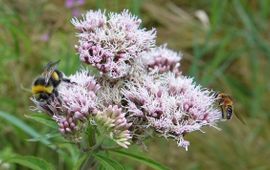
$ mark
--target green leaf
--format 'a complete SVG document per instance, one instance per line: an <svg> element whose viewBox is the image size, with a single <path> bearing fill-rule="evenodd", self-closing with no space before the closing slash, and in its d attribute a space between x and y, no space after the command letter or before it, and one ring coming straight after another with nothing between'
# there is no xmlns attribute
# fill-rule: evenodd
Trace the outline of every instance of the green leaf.
<svg viewBox="0 0 270 170"><path fill-rule="evenodd" d="M106 167L105 167L101 165L99 165L97 170L106 170Z"/></svg>
<svg viewBox="0 0 270 170"><path fill-rule="evenodd" d="M100 154L94 154L95 157L99 162L102 166L103 167L105 167L105 169L111 169L120 170L124 170L124 168L120 163L105 156Z"/></svg>
<svg viewBox="0 0 270 170"><path fill-rule="evenodd" d="M162 165L156 162L155 161L143 156L127 152L119 150L111 150L108 152L112 152L117 154L128 158L139 162L144 164L156 170L169 170L169 168Z"/></svg>
<svg viewBox="0 0 270 170"><path fill-rule="evenodd" d="M33 138L27 139L27 141L34 142L41 141L43 139L49 139L59 137L62 135L57 132L54 133L50 133L44 134L41 136L37 138Z"/></svg>
<svg viewBox="0 0 270 170"><path fill-rule="evenodd" d="M73 168L72 169L72 170L76 170L80 169L81 166L86 159L87 157L87 155L82 155L84 156L81 156L75 164Z"/></svg>
<svg viewBox="0 0 270 170"><path fill-rule="evenodd" d="M58 145L58 148L65 152L62 153L62 156L66 163L67 161L70 167L74 167L71 169L81 169L78 167L80 167L82 163L85 159L84 155L86 155L80 151L78 147L74 147L74 144L67 141L59 141L57 147ZM77 167L79 168L76 168Z"/></svg>
<svg viewBox="0 0 270 170"><path fill-rule="evenodd" d="M34 113L36 114L26 115L24 116L28 118L29 118L38 122L46 126L50 127L54 129L58 129L56 122L54 121L46 115L44 114Z"/></svg>
<svg viewBox="0 0 270 170"><path fill-rule="evenodd" d="M53 166L44 160L33 156L25 156L15 155L17 156L13 156L5 160L5 162L19 164L28 168L36 170L51 170L56 169Z"/></svg>
<svg viewBox="0 0 270 170"><path fill-rule="evenodd" d="M1 111L0 112L0 118L1 118L7 121L24 132L34 138L39 138L43 135L40 134L34 129L21 120L17 118L11 114ZM51 142L49 140L45 139L42 138L40 141L47 146L48 146L53 149L55 149L55 145L54 147Z"/></svg>

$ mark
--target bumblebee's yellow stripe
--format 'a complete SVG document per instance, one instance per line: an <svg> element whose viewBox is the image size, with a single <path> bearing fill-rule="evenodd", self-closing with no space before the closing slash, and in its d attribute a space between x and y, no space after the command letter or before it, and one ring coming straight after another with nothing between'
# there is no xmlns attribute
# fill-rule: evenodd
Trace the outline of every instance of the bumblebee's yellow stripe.
<svg viewBox="0 0 270 170"><path fill-rule="evenodd" d="M46 86L48 87L40 85L35 85L37 86L33 86L32 89L32 93L34 94L42 92L45 92L51 94L53 90L53 86Z"/></svg>
<svg viewBox="0 0 270 170"><path fill-rule="evenodd" d="M52 77L53 79L58 81L59 80L59 76L58 76L57 72L53 72L52 75Z"/></svg>

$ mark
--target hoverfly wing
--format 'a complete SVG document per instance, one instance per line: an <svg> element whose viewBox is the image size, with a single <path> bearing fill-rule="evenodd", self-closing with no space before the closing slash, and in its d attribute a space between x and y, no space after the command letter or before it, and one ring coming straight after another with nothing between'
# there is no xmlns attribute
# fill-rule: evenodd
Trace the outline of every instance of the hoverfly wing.
<svg viewBox="0 0 270 170"><path fill-rule="evenodd" d="M241 115L242 114L239 114L235 112L236 113L234 113L238 120L240 120L242 124L243 123L245 125L247 125L245 120L244 119Z"/></svg>

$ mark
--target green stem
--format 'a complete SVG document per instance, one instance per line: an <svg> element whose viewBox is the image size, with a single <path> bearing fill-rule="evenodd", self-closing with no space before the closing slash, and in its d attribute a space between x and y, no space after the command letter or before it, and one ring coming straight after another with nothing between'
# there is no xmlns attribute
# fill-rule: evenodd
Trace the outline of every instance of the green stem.
<svg viewBox="0 0 270 170"><path fill-rule="evenodd" d="M80 147L82 151L89 155L88 157L83 163L80 169L82 170L86 170L89 169L95 165L95 160L92 153L96 150L96 130L94 126L88 126L88 127L84 135L80 144Z"/></svg>
<svg viewBox="0 0 270 170"><path fill-rule="evenodd" d="M96 130L94 126L88 126L88 127L84 135L80 144L81 150L84 152L86 152L90 150L88 149L92 150L90 149L96 145Z"/></svg>
<svg viewBox="0 0 270 170"><path fill-rule="evenodd" d="M94 167L96 163L95 159L93 155L94 152L97 152L103 148L101 147L104 140L101 140L101 141L91 148L92 149L88 152L87 153L89 156L84 163L81 168L81 170L86 170L90 169Z"/></svg>
<svg viewBox="0 0 270 170"><path fill-rule="evenodd" d="M84 161L83 166L82 164L81 170L88 170L94 167L95 166L95 162L96 162L92 153L89 153L89 157L85 160L87 161Z"/></svg>
<svg viewBox="0 0 270 170"><path fill-rule="evenodd" d="M94 152L98 152L100 150L108 151L110 150L114 150L122 147L116 146L103 146L102 144L104 140L104 137L101 141L94 146L93 146L89 152L86 153L89 155L89 156L84 163L81 168L81 170L87 170L93 168L96 164L95 158L94 158L93 154Z"/></svg>
<svg viewBox="0 0 270 170"><path fill-rule="evenodd" d="M83 149L84 153L85 151L88 156L88 158L86 159L81 167L81 170L87 170L92 168L96 165L96 161L93 155L93 153L97 152L102 149L102 144L105 138L104 136L100 141L99 139L98 143L95 134L95 130L88 128L86 135L84 136L82 144L83 144ZM93 145L94 144L96 145Z"/></svg>

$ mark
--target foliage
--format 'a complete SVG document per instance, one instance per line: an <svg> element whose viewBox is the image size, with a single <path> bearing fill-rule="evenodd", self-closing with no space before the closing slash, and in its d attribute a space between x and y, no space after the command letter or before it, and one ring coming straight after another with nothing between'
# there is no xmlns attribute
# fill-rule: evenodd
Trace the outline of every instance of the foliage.
<svg viewBox="0 0 270 170"><path fill-rule="evenodd" d="M270 72L269 62L270 58L269 35L270 4L268 0L254 1L237 0L211 1L193 1L173 0L169 2L160 0L152 1L121 0L111 1L98 0L86 2L80 9L82 11L99 8L116 11L128 8L146 21L144 27L158 27L158 42L167 42L170 48L184 52L182 67L185 73L196 77L197 81L206 86L232 94L235 101L235 110L246 118L247 126L242 125L237 119L220 125L223 131L219 132L209 129L204 129L207 133L207 141L204 134L193 134L186 136L191 142L192 146L188 152L176 148L176 144L159 141L148 141L148 152L144 152L142 157L133 155L139 148L131 149L126 156L140 162L140 164L122 158L122 151L109 150L108 152L111 157L107 156L107 150L93 155L99 161L103 168L112 167L131 169L145 169L145 165L152 168L161 166L162 163L172 169L227 169L268 169L269 165L267 158L270 152L269 144L270 138L268 131L270 114L269 102L270 84L268 76ZM28 90L31 85L34 76L39 74L45 63L56 58L63 58L59 69L68 74L73 73L79 67L79 61L73 46L76 42L74 31L70 22L72 11L64 6L64 2L59 0L53 1L12 1L2 0L0 4L0 50L1 54L0 63L0 109L1 130L0 159L0 169L16 169L24 167L37 169L41 166L51 169L77 169L86 158L78 149L58 135L54 124L45 117L31 113L29 109L30 103ZM194 14L197 9L203 9L209 16L209 24L204 27ZM151 163L146 156L160 163ZM43 35L49 36L45 40Z"/></svg>

